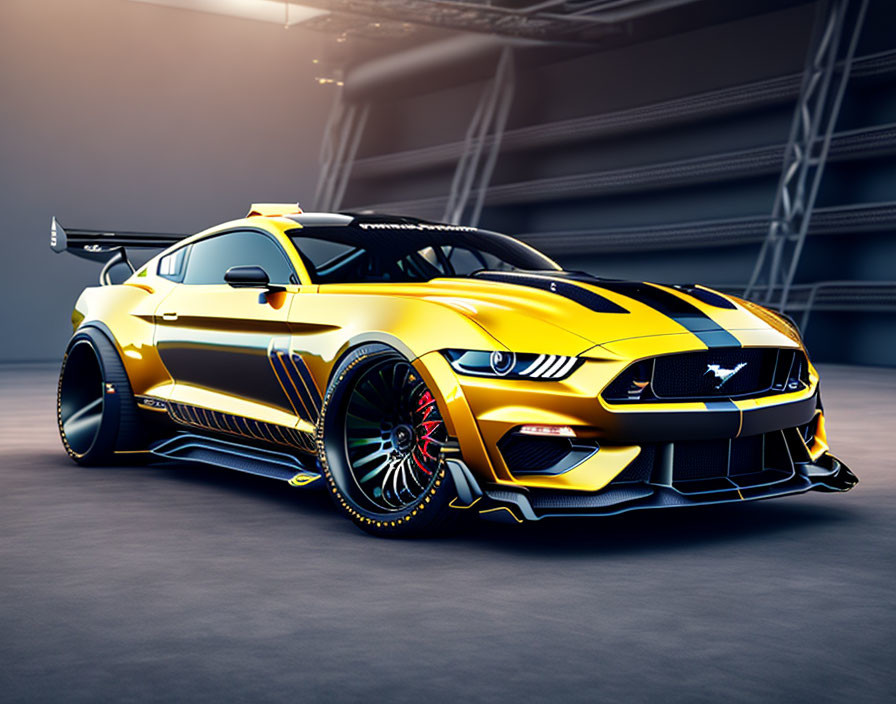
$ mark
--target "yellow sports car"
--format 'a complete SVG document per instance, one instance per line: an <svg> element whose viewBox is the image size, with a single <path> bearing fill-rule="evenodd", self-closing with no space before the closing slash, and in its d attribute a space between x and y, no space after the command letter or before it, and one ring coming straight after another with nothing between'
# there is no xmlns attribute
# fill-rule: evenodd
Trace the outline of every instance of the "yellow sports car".
<svg viewBox="0 0 896 704"><path fill-rule="evenodd" d="M511 237L468 227L377 215L304 213L294 204L254 205L247 217L189 236L64 229L53 219L51 247L104 263L99 286L85 289L72 312L74 333L63 360L58 387L58 424L65 450L79 464L121 462L133 454L211 464L284 480L293 486L325 486L340 510L364 530L381 536L429 533L466 514L515 523L559 516L600 516L632 510L751 500L818 490L846 491L858 480L828 449L818 379L795 326L780 314L704 287L625 282L561 270L551 259ZM166 248L135 271L129 264L127 249ZM129 278L113 285L113 267L130 266Z"/></svg>

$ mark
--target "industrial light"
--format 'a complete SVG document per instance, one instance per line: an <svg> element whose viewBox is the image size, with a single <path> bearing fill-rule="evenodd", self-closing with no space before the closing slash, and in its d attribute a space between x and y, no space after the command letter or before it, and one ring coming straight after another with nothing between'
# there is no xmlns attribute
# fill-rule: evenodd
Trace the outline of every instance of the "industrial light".
<svg viewBox="0 0 896 704"><path fill-rule="evenodd" d="M281 0L131 0L133 1L166 6L195 11L236 17L291 26L329 13L325 11L290 2L286 3Z"/></svg>

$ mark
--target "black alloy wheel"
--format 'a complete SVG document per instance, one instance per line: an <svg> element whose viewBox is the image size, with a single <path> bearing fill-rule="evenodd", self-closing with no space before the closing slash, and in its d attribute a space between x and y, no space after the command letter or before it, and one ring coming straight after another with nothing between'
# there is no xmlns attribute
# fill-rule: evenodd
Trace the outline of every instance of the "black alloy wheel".
<svg viewBox="0 0 896 704"><path fill-rule="evenodd" d="M94 328L85 328L77 332L69 343L60 372L57 397L57 420L61 439L68 455L78 463L87 465L109 463L118 451L142 450L142 431L128 376L114 345L104 333Z"/></svg>
<svg viewBox="0 0 896 704"><path fill-rule="evenodd" d="M456 494L441 457L441 450L449 438L437 401L422 377L408 360L393 348L378 344L364 346L350 353L336 369L325 399L322 424L323 464L332 495L338 506L366 531L386 535L407 535L430 531L442 525L450 511L448 504Z"/></svg>
<svg viewBox="0 0 896 704"><path fill-rule="evenodd" d="M345 424L345 442L351 476L364 498L373 506L384 511L399 511L416 502L432 486L439 464L439 454L447 439L444 424L433 396L409 362L403 359L384 359L362 371L352 388L348 401Z"/></svg>
<svg viewBox="0 0 896 704"><path fill-rule="evenodd" d="M102 371L97 354L89 339L84 338L74 342L69 351L61 374L59 392L59 421L61 434L70 452L77 457L87 456L101 438L102 423L105 404L105 390Z"/></svg>

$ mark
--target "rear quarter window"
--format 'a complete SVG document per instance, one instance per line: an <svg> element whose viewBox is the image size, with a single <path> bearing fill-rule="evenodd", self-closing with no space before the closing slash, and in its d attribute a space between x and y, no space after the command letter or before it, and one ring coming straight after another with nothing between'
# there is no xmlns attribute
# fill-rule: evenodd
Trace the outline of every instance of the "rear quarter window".
<svg viewBox="0 0 896 704"><path fill-rule="evenodd" d="M159 276L175 281L180 281L183 276L185 258L187 247L182 247L176 251L164 256L160 258L157 272Z"/></svg>

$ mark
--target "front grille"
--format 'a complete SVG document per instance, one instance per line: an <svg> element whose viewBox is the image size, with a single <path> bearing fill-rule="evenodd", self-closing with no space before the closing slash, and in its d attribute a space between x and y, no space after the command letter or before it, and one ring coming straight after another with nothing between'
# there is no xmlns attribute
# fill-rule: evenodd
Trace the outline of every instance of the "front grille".
<svg viewBox="0 0 896 704"><path fill-rule="evenodd" d="M743 398L796 391L808 387L808 365L804 354L798 350L770 348L716 348L706 350L661 356L635 362L624 371L603 391L603 398L613 403L633 403L657 401L679 401L710 400L722 398Z"/></svg>
<svg viewBox="0 0 896 704"><path fill-rule="evenodd" d="M683 494L695 494L721 492L784 481L795 471L792 456L784 431L773 431L767 434L727 439L692 441L680 441L675 443L643 446L639 455L612 481L611 485L655 484L671 486Z"/></svg>
<svg viewBox="0 0 896 704"><path fill-rule="evenodd" d="M653 392L659 398L680 398L740 395L764 391L771 387L778 350L761 349L740 349L734 348L665 356L656 358L654 366L652 385ZM733 376L725 377L729 372Z"/></svg>
<svg viewBox="0 0 896 704"><path fill-rule="evenodd" d="M764 466L764 435L749 436L732 440L729 472L729 476L735 476L755 473Z"/></svg>
<svg viewBox="0 0 896 704"><path fill-rule="evenodd" d="M746 437L710 441L678 442L674 444L673 475L673 482L683 482L759 473L764 469L764 435Z"/></svg>
<svg viewBox="0 0 896 704"><path fill-rule="evenodd" d="M673 459L673 483L728 476L729 439L712 441L682 442L675 443Z"/></svg>

